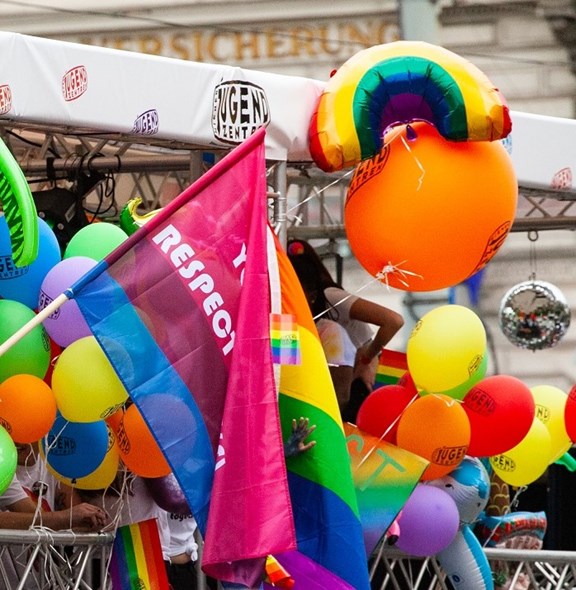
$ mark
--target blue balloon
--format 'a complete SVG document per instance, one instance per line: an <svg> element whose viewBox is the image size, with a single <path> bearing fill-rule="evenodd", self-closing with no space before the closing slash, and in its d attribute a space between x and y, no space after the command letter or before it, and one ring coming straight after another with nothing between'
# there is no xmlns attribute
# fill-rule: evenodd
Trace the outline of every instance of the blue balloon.
<svg viewBox="0 0 576 590"><path fill-rule="evenodd" d="M61 250L55 234L46 222L42 219L38 218L39 237L37 258L28 266L16 267L12 254L8 226L4 215L0 215L0 297L20 302L31 309L37 309L40 291L42 283L49 270L61 260Z"/></svg>
<svg viewBox="0 0 576 590"><path fill-rule="evenodd" d="M57 473L72 480L89 475L102 463L107 452L109 439L108 429L105 421L101 421L85 423L69 422L59 414L47 436L41 440L41 449L49 466Z"/></svg>

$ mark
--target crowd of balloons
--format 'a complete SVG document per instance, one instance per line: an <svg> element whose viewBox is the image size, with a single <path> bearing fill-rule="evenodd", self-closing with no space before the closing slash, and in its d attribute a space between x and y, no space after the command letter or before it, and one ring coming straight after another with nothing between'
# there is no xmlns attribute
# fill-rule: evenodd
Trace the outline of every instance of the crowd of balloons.
<svg viewBox="0 0 576 590"><path fill-rule="evenodd" d="M135 406L124 409L129 396L84 319L74 299L70 299L44 319L0 357L0 470L0 494L13 477L16 466L15 443L37 442L51 472L62 481L82 489L106 488L116 476L120 460L135 473L144 477L165 477L171 471L152 434ZM39 248L37 258L28 266L16 267L12 260L9 234L5 218L0 215L0 259L5 263L0 277L0 341L4 342L32 319L128 237L121 228L109 222L96 222L86 226L76 233L63 251L52 228L39 217Z"/></svg>

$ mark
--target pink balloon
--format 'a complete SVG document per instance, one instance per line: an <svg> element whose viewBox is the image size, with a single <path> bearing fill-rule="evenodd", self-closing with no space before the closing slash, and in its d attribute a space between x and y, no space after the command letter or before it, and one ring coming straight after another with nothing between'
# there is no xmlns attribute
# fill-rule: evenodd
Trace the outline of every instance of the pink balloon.
<svg viewBox="0 0 576 590"><path fill-rule="evenodd" d="M496 375L485 378L472 387L464 397L462 405L468 416L471 428L471 438L467 453L469 456L484 457L501 454L513 448L522 441L529 431L533 423L535 412L535 405L534 398L528 386L518 379L507 375Z"/></svg>
<svg viewBox="0 0 576 590"><path fill-rule="evenodd" d="M417 556L431 556L446 548L453 540L458 532L459 524L459 513L456 503L450 495L441 489L428 484L417 484L413 492L403 507L399 521L400 533L396 546L408 555Z"/></svg>
<svg viewBox="0 0 576 590"><path fill-rule="evenodd" d="M63 260L52 267L45 277L41 285L38 309L42 310L57 297L64 292L89 270L97 264L96 260L82 256L75 256ZM63 304L60 308L43 321L43 325L51 338L62 347L66 347L76 340L93 334L92 333L73 298Z"/></svg>

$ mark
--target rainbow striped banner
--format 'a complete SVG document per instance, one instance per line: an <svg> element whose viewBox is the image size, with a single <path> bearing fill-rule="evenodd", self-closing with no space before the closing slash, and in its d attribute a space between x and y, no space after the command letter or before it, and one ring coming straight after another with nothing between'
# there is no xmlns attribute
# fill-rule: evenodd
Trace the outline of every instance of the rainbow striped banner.
<svg viewBox="0 0 576 590"><path fill-rule="evenodd" d="M379 387L385 385L397 383L400 378L408 371L408 367L406 353L388 349L384 349L381 353L378 367L375 379L375 387Z"/></svg>
<svg viewBox="0 0 576 590"><path fill-rule="evenodd" d="M300 343L298 328L294 315L290 314L280 314L272 313L270 317L271 341L273 362L279 364L300 364L301 360Z"/></svg>
<svg viewBox="0 0 576 590"><path fill-rule="evenodd" d="M112 584L112 590L168 590L169 586L158 531L156 519L151 519L117 528L111 560L109 567L109 573Z"/></svg>
<svg viewBox="0 0 576 590"><path fill-rule="evenodd" d="M429 462L425 459L408 451L381 440L362 431L352 424L345 423L344 427L347 438L348 447L361 520L367 558L371 555L382 537L393 522L414 490Z"/></svg>
<svg viewBox="0 0 576 590"><path fill-rule="evenodd" d="M369 590L370 586L359 513L343 427L332 380L315 324L300 283L286 254L276 238L276 244L282 313L295 315L300 336L301 365L280 365L279 406L284 441L290 436L293 418L306 417L317 426L313 436L317 444L307 452L287 459L288 479L296 532L297 551L273 554L295 580L295 587L310 590Z"/></svg>

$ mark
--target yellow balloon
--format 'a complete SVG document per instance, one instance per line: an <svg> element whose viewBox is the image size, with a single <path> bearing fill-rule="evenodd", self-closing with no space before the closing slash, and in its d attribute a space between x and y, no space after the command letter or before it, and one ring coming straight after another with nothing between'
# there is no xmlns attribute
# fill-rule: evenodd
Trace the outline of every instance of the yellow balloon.
<svg viewBox="0 0 576 590"><path fill-rule="evenodd" d="M567 432L564 419L566 402L568 397L564 391L557 387L549 385L539 385L531 388L535 403L536 417L541 420L549 432L551 441L551 452L550 463L554 462L558 459L571 447L572 443Z"/></svg>
<svg viewBox="0 0 576 590"><path fill-rule="evenodd" d="M55 364L51 382L57 405L60 412L65 419L71 422L95 422L106 418L116 411L128 398L127 392L94 336L88 336L77 340L64 349Z"/></svg>
<svg viewBox="0 0 576 590"><path fill-rule="evenodd" d="M471 309L463 306L450 304L436 308L424 315L414 328L407 344L407 359L409 371L417 387L429 393L445 393L464 384L474 376L480 374L486 352L486 331L480 319Z"/></svg>
<svg viewBox="0 0 576 590"><path fill-rule="evenodd" d="M519 444L506 452L489 458L490 463L496 473L505 483L517 487L525 486L537 480L546 470L550 462L550 453L551 447L550 436L547 429L541 421L535 417L529 432Z"/></svg>

